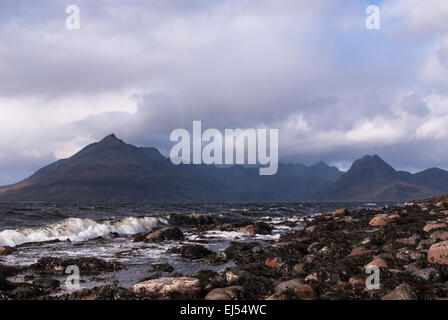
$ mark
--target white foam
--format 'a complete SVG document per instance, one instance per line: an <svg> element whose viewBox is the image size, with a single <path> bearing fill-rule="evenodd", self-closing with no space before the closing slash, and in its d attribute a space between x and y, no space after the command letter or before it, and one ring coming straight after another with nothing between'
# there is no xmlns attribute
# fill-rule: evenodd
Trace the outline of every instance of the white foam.
<svg viewBox="0 0 448 320"><path fill-rule="evenodd" d="M52 224L39 228L30 228L19 230L5 230L0 233L0 245L13 247L28 242L40 242L54 240L61 240L82 241L98 237L105 236L112 232L122 235L127 235L150 231L159 226L167 223L165 219L150 217L135 218L131 217L119 220L99 222L89 219L71 218Z"/></svg>

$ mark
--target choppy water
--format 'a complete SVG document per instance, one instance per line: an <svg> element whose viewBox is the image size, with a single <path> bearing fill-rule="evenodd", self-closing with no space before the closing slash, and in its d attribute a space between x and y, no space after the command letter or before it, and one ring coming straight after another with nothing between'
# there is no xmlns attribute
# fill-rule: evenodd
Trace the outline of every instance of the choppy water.
<svg viewBox="0 0 448 320"><path fill-rule="evenodd" d="M138 204L94 205L27 203L0 204L0 246L11 246L19 249L12 254L0 257L0 263L14 265L26 265L34 263L41 257L52 256L64 258L75 257L93 257L122 262L128 267L125 271L104 279L104 283L117 280L124 286L128 286L148 276L151 264L168 262L178 271L189 275L205 267L201 262L187 261L179 256L166 254L166 250L174 246L179 246L179 242L169 241L158 244L151 244L132 241L131 235L167 226L176 226L181 228L186 237L185 243L201 241L203 245L219 254L233 241L258 241L262 244L277 239L284 233L296 228L302 228L301 222L307 217L332 211L339 208L356 209L363 207L374 207L387 205L383 203L255 203L221 204ZM245 220L258 221L267 221L275 227L272 235L251 237L234 231L225 231L213 230L202 233L196 232L193 226L199 223L208 224L215 222L236 222ZM286 220L297 222L296 227L288 227L280 223ZM205 268L220 271L230 264L216 266L208 266ZM63 242L47 243L52 240L60 240ZM92 282L87 286L94 286L96 282Z"/></svg>

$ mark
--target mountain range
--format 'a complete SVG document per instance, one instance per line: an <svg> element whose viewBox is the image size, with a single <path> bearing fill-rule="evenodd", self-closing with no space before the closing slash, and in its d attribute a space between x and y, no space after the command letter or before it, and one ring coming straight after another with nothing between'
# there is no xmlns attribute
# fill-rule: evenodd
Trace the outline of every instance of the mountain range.
<svg viewBox="0 0 448 320"><path fill-rule="evenodd" d="M397 171L378 156L366 156L354 162L352 166L347 172L343 172L322 162L309 166L302 164L279 164L278 174L271 176L260 176L257 168L253 167L235 166L224 168L207 165L174 165L155 148L138 147L125 143L112 134L98 142L88 145L70 158L59 160L39 170L27 179L12 185L0 188L0 201L89 202L205 202L246 201L403 201L428 197L448 193L448 172L437 167L413 174L403 171Z"/></svg>

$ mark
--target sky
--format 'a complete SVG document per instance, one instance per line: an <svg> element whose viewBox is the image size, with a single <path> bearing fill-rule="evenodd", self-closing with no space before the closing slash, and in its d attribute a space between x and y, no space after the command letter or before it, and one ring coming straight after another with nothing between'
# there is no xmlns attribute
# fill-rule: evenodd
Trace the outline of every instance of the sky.
<svg viewBox="0 0 448 320"><path fill-rule="evenodd" d="M354 160L368 154L377 154L396 168L414 172L431 167L448 168L448 3L444 0L319 0L309 1L287 0L36 0L0 0L0 185L14 183L28 176L41 167L61 158L69 157L86 145L113 133L126 142L141 146L155 146L167 155L173 143L169 141L170 133L177 128L191 129L193 120L201 120L203 128L275 128L279 130L279 161L311 164L322 160L346 170ZM366 9L370 4L380 7L380 30L370 30L365 27ZM80 11L80 30L66 29L67 5L77 5Z"/></svg>

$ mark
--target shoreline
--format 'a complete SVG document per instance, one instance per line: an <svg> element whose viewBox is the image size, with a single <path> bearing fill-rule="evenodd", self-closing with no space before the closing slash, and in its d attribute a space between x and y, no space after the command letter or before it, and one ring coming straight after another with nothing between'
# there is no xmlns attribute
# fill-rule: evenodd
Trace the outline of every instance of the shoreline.
<svg viewBox="0 0 448 320"><path fill-rule="evenodd" d="M184 233L177 228L171 227L132 236L135 242L143 242L149 245L168 242L176 244L166 252L202 265L202 269L192 274L184 274L166 262L144 266L151 273L126 288L114 283L68 292L61 289L67 276L64 272L69 265L78 265L84 278L92 280L120 272L127 273L125 265L91 257L65 259L44 257L34 264L20 267L0 265L0 299L90 299L138 299L277 300L409 300L448 299L448 241L448 203L445 198L435 198L402 205L375 209L338 210L333 213L304 217L296 221L289 221L287 216L281 221L249 221L238 223L221 223L217 222L198 224L188 230L198 237L186 241ZM206 248L204 233L217 230L246 234L245 241L232 241L228 247L218 253ZM371 289L365 282L374 273L366 273L366 268L378 272L379 289ZM268 239L274 227L284 227L286 231L276 238ZM0 254L5 256L13 252L15 248L1 247ZM267 240L257 241L257 235L269 236Z"/></svg>

